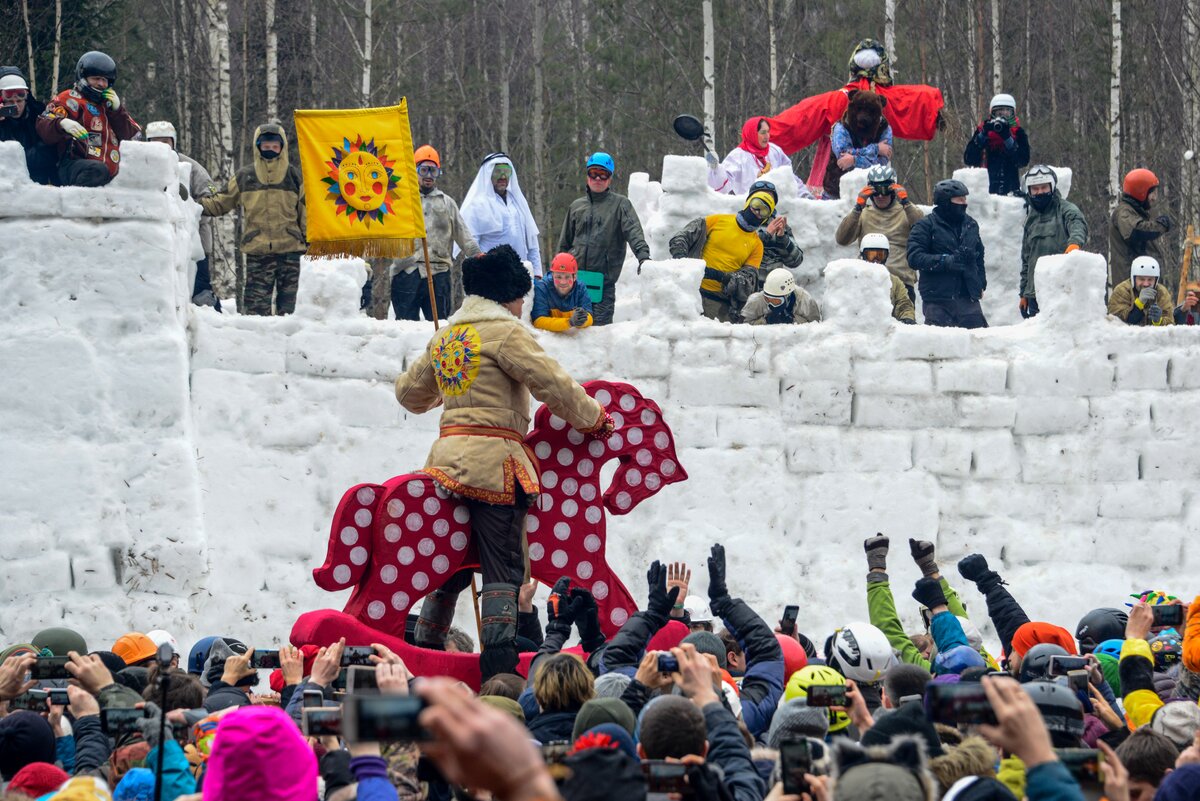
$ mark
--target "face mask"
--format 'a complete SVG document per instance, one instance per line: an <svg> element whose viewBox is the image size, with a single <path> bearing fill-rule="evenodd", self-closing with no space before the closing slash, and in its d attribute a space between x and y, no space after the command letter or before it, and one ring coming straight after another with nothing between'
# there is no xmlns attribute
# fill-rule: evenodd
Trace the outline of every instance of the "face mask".
<svg viewBox="0 0 1200 801"><path fill-rule="evenodd" d="M737 213L736 218L739 226L744 230L748 232L756 230L761 226L762 222L749 208L745 208Z"/></svg>
<svg viewBox="0 0 1200 801"><path fill-rule="evenodd" d="M967 205L953 203L951 202L937 207L939 214L945 218L948 222L954 223L958 223L962 221L966 215Z"/></svg>
<svg viewBox="0 0 1200 801"><path fill-rule="evenodd" d="M1036 210L1040 212L1048 208L1053 198L1053 193L1048 193L1039 195L1031 196L1029 198L1030 205Z"/></svg>
<svg viewBox="0 0 1200 801"><path fill-rule="evenodd" d="M272 160L279 157L282 153L271 150L260 150L260 154L264 159L268 160Z"/></svg>

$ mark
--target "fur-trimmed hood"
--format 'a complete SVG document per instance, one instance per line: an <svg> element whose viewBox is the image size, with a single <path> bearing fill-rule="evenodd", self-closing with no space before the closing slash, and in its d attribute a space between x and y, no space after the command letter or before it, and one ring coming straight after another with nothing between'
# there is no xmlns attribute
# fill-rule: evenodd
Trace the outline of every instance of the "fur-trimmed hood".
<svg viewBox="0 0 1200 801"><path fill-rule="evenodd" d="M452 325L493 321L520 323L520 319L516 317L504 306L490 299L476 295L466 295L464 299L462 305L448 320L448 325Z"/></svg>
<svg viewBox="0 0 1200 801"><path fill-rule="evenodd" d="M959 745L947 747L945 754L930 760L929 767L941 786L943 794L960 779L970 775L989 777L995 777L995 767L998 757L994 748L983 738L976 736L967 736Z"/></svg>
<svg viewBox="0 0 1200 801"><path fill-rule="evenodd" d="M927 766L924 742L919 736L897 736L888 746L864 747L847 739L839 739L834 748L833 773L838 801L937 801L940 795L934 778Z"/></svg>

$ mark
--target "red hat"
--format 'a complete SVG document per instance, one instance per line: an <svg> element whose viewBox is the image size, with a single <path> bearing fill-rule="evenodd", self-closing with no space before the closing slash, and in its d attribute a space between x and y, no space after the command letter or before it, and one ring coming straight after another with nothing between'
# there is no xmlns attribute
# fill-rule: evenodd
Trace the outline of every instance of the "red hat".
<svg viewBox="0 0 1200 801"><path fill-rule="evenodd" d="M58 789L72 777L54 765L44 762L34 762L26 765L18 771L8 785L7 790L11 793L19 793L36 798Z"/></svg>
<svg viewBox="0 0 1200 801"><path fill-rule="evenodd" d="M1078 654L1074 637L1064 628L1045 622L1028 622L1023 624L1014 632L1011 645L1012 653L1022 656L1035 645L1042 644L1055 644L1064 648L1068 654Z"/></svg>
<svg viewBox="0 0 1200 801"><path fill-rule="evenodd" d="M561 272L573 274L577 274L578 270L578 265L576 259L569 253L563 252L555 255L552 261L550 268L550 272Z"/></svg>
<svg viewBox="0 0 1200 801"><path fill-rule="evenodd" d="M1159 181L1152 171L1143 168L1139 168L1131 171L1126 175L1123 182L1122 191L1140 201L1145 202L1150 191L1159 185Z"/></svg>
<svg viewBox="0 0 1200 801"><path fill-rule="evenodd" d="M780 645L782 651L784 664L784 675L785 681L798 671L807 666L808 662L807 655L802 645L794 637L776 632L775 636Z"/></svg>

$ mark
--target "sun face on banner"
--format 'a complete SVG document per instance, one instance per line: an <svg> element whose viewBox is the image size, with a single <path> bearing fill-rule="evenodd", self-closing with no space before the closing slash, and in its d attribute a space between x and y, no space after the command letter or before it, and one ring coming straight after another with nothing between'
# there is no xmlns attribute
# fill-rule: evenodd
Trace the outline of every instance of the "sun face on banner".
<svg viewBox="0 0 1200 801"><path fill-rule="evenodd" d="M344 138L342 148L334 147L332 159L324 163L329 173L322 181L329 186L325 199L335 204L338 215L344 215L351 223L360 222L369 228L372 221L383 224L393 212L392 204L398 196L397 187L401 178L393 170L395 162L387 157L386 146L376 147L374 139L366 143L359 134L354 141Z"/></svg>

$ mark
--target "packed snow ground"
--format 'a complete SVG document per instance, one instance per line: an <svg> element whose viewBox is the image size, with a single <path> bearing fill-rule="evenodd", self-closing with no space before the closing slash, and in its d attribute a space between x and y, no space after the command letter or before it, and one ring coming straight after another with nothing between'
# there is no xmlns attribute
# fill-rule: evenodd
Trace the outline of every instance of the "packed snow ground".
<svg viewBox="0 0 1200 801"><path fill-rule="evenodd" d="M827 244L850 201L814 205L785 197L782 205L807 254L801 270L823 306L827 322L788 328L729 326L698 318L699 261L653 262L638 277L631 262L618 289L618 325L566 335L537 335L577 378L627 380L661 405L690 477L608 523L610 560L637 598L645 599L643 572L650 559L687 560L695 570L693 592L705 592L704 557L715 540L728 547L731 586L770 619L788 603L800 603L802 630L821 638L837 624L866 617L863 539L881 530L893 536L892 580L906 624L919 625L909 592L918 572L906 553L908 536L936 540L941 561L978 623L986 623L982 597L958 578L952 562L971 550L986 553L1033 617L1071 624L1093 605L1120 605L1125 594L1150 587L1185 593L1200 569L1200 451L1193 440L1200 401L1200 330L1132 329L1103 315L1104 259L1081 251L1039 265L1041 317L980 332L898 325L890 320L884 273ZM323 561L332 510L346 488L419 468L437 429L437 415L409 416L394 401L391 383L430 338L430 324L369 320L356 311L365 266L354 259L305 263L296 315L282 320L223 315L187 304L197 205L178 200L175 159L160 145L125 143L120 178L105 189L53 189L30 184L16 146L0 143L0 332L0 642L20 642L45 625L68 624L108 642L131 628L172 630L184 646L206 633L228 633L264 647L284 640L297 613L344 602L316 588L309 572ZM662 185L634 175L630 188L658 258L671 232L695 215L738 205L709 193L691 159L666 158ZM979 175L967 172L989 256L989 317L1015 305L1017 264L1004 261L1019 251L1020 203L978 192ZM464 604L459 622L474 628Z"/></svg>

